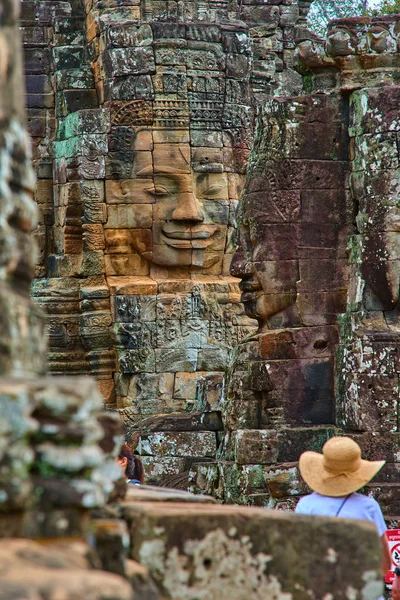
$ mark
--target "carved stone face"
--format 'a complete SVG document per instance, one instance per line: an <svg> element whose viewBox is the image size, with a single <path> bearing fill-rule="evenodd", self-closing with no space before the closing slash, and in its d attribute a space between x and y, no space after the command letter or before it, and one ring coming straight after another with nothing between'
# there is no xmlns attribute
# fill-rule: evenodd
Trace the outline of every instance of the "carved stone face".
<svg viewBox="0 0 400 600"><path fill-rule="evenodd" d="M336 56L341 56L357 54L359 49L357 37L355 33L351 28L340 25L333 25L329 30L327 36L327 44L326 48L329 55Z"/></svg>
<svg viewBox="0 0 400 600"><path fill-rule="evenodd" d="M142 248L136 247L137 251L146 258L151 256L152 263L163 266L210 266L216 263L224 249L227 225L227 216L228 192L226 175L222 173L196 172L193 167L190 146L182 144L161 144L155 145L153 157L154 164L137 173L138 177L149 177L144 185L144 191L153 202L153 222L151 244L144 252ZM201 153L197 153L196 160L200 163L207 163L207 148Z"/></svg>
<svg viewBox="0 0 400 600"><path fill-rule="evenodd" d="M222 152L214 148L191 148L189 143L151 143L152 152L140 149L145 133L152 134L151 130L141 131L135 142L135 156L131 180L111 183L122 197L130 213L130 219L124 219L125 227L117 229L106 229L106 242L108 254L113 255L113 274L141 274L145 263L152 263L164 267L181 267L206 268L222 263L226 244L229 214L228 176L222 163ZM120 224L111 218L111 228ZM109 211L109 222L114 208ZM131 229L126 227L127 222L131 224Z"/></svg>
<svg viewBox="0 0 400 600"><path fill-rule="evenodd" d="M368 33L369 42L370 48L373 52L380 53L388 52L390 53L396 51L396 40L392 35L388 27L380 24L375 24L369 28Z"/></svg>

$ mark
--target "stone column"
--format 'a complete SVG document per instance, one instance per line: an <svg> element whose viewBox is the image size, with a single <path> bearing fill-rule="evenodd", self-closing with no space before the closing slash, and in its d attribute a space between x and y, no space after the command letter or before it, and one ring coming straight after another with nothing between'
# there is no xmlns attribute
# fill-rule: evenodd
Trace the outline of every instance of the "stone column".
<svg viewBox="0 0 400 600"><path fill-rule="evenodd" d="M16 19L19 8L19 2L6 2L0 16L2 29L1 34L0 106L1 136L0 178L1 182L0 194L1 208L0 233L0 301L1 327L0 374L4 376L35 376L44 372L46 361L46 346L44 326L40 311L29 298L29 288L37 255L31 234L37 223L37 209L33 199L35 179L31 163L30 139L26 130L26 125L20 39Z"/></svg>
<svg viewBox="0 0 400 600"><path fill-rule="evenodd" d="M21 3L7 0L0 8L0 292L1 336L0 363L0 536L56 537L61 536L80 536L84 533L90 508L101 505L113 486L112 479L120 474L111 457L122 438L110 430L110 442L106 450L105 434L96 417L102 402L95 383L88 379L53 379L44 377L46 361L46 339L43 314L29 297L29 289L37 254L32 232L37 222L37 209L33 200L34 178L31 162L30 140L26 128L20 34L17 21Z"/></svg>

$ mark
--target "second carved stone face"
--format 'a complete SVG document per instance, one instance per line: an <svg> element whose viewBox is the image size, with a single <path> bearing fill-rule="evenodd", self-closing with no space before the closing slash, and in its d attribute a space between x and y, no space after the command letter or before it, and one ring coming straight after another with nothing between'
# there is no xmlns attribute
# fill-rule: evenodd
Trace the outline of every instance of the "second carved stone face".
<svg viewBox="0 0 400 600"><path fill-rule="evenodd" d="M261 324L265 323L273 316L281 313L295 304L297 295L296 284L298 277L298 261L284 260L263 260L266 250L271 248L271 240L265 240L260 233L260 226L264 225L254 220L252 225L243 223L240 228L238 249L234 255L231 267L231 274L242 279L240 286L242 293L241 300L244 305L246 313L249 317L258 319Z"/></svg>
<svg viewBox="0 0 400 600"><path fill-rule="evenodd" d="M248 316L257 318L262 329L321 326L335 323L336 315L345 308L349 267L348 268L347 242L353 219L351 206L347 199L347 163L341 159L346 142L346 133L341 123L339 110L333 111L335 106L316 96L312 103L298 96L289 107L280 100L272 101L262 113L247 176L246 184L240 205L240 223L238 247L232 259L231 274L241 278L242 299ZM310 114L317 105L324 123L323 134L319 134ZM310 139L316 139L310 150Z"/></svg>

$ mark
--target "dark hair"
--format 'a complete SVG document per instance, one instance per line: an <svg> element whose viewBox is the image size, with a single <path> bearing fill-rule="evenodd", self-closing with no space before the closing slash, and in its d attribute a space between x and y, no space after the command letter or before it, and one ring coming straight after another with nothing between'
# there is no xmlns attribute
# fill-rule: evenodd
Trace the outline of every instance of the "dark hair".
<svg viewBox="0 0 400 600"><path fill-rule="evenodd" d="M125 475L127 479L135 479L139 481L142 485L144 481L144 470L142 462L139 456L135 455L130 446L125 442L121 447L118 458L120 459L127 458L127 466L126 470Z"/></svg>

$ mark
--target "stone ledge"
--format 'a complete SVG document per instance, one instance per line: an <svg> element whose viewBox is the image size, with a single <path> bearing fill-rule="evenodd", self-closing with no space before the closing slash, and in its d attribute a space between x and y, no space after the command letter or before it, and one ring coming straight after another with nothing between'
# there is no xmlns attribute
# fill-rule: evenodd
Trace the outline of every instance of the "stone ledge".
<svg viewBox="0 0 400 600"><path fill-rule="evenodd" d="M374 526L369 523L350 520L295 515L283 512L231 506L176 503L160 504L145 502L124 507L124 517L128 523L131 536L131 557L147 567L165 599L181 600L202 597L232 600L276 598L282 600L320 598L346 598L350 589L354 590L354 597L377 598L382 590L380 570L380 543Z"/></svg>
<svg viewBox="0 0 400 600"><path fill-rule="evenodd" d="M211 504L216 503L216 500L210 496L204 495L196 495L180 490L147 485L139 486L128 485L126 495L124 500L120 502L121 509L123 514L128 513L133 502L154 502L158 503L163 502L172 502L202 504Z"/></svg>

